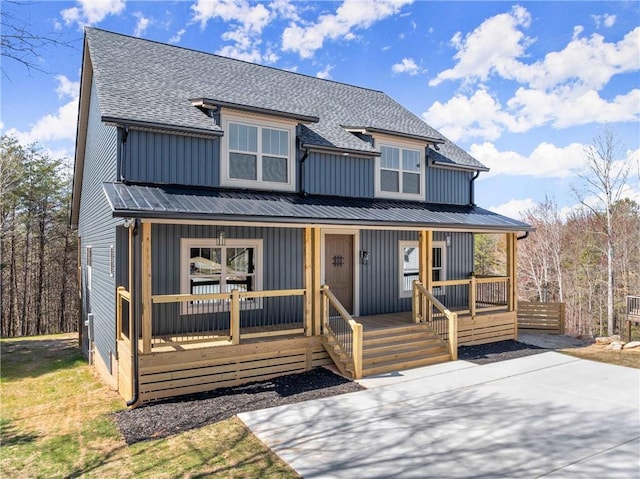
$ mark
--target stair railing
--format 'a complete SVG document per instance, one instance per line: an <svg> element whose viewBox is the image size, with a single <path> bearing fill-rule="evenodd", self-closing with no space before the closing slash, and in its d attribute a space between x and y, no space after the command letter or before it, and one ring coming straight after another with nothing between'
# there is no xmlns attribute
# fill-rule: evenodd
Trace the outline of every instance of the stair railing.
<svg viewBox="0 0 640 479"><path fill-rule="evenodd" d="M457 343L458 321L457 313L452 312L448 309L439 301L418 281L414 281L413 286L412 311L414 323L427 323L439 337L448 344L449 352L452 360L457 360Z"/></svg>
<svg viewBox="0 0 640 479"><path fill-rule="evenodd" d="M355 379L362 379L363 337L363 329L362 324L356 322L350 314L344 307L330 290L326 284L321 287L321 307L322 329L323 334L333 338L340 347L353 363L354 369L353 374Z"/></svg>

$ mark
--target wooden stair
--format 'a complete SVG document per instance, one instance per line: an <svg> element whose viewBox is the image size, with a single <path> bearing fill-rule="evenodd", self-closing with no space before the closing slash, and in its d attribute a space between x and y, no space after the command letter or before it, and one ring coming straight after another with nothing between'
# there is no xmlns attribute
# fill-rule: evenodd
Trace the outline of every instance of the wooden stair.
<svg viewBox="0 0 640 479"><path fill-rule="evenodd" d="M446 343L439 338L426 324L413 324L411 325L366 331L363 335L363 377L414 368L449 361L450 357ZM353 377L354 366L351 360L332 337L323 337L322 342L341 373L348 377Z"/></svg>

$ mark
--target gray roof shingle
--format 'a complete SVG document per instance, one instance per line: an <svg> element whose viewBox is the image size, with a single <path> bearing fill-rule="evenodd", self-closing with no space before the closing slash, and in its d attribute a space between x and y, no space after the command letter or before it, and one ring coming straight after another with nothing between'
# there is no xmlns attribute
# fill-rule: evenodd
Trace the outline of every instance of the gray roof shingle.
<svg viewBox="0 0 640 479"><path fill-rule="evenodd" d="M328 197L324 196L304 196L296 194L226 190L201 190L182 187L133 185L120 183L104 183L103 187L114 216L192 220L224 220L303 224L331 224L390 227L458 229L464 231L531 231L531 226L521 222L475 206L467 205L444 205L382 199Z"/></svg>
<svg viewBox="0 0 640 479"><path fill-rule="evenodd" d="M374 153L375 147L343 129L348 126L377 129L439 142L446 140L441 134L382 92L259 65L92 28L85 29L103 119L126 121L212 133L221 132L220 127L202 111L192 105L191 99L201 98L280 112L292 117L316 117L320 121L307 123L301 129L300 140L309 145ZM451 161L466 166L483 166L469 156L463 158L454 155Z"/></svg>

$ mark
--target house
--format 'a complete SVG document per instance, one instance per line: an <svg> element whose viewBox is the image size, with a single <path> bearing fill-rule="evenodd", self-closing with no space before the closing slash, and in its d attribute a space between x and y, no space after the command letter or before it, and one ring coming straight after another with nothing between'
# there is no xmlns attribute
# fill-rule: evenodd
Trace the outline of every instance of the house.
<svg viewBox="0 0 640 479"><path fill-rule="evenodd" d="M71 222L79 232L83 344L97 370L130 404L245 383L334 363L344 374L355 378L457 358L457 345L516 338L515 252L518 233L530 230L528 225L480 208L474 204L474 181L486 167L382 92L94 29L85 30ZM473 275L474 233L503 234L506 244L506 271L499 277L480 277Z"/></svg>

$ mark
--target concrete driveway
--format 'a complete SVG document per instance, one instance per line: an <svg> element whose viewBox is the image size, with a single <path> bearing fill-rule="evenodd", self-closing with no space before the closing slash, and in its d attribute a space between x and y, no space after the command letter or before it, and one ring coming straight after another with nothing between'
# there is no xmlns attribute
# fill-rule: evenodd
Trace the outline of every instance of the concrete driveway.
<svg viewBox="0 0 640 479"><path fill-rule="evenodd" d="M360 382L369 390L241 414L241 418L257 436L305 478L477 478L481 477L504 478L563 477L596 478L640 478L640 370L578 359L555 352L539 354L481 366L462 361L453 362L365 379Z"/></svg>

